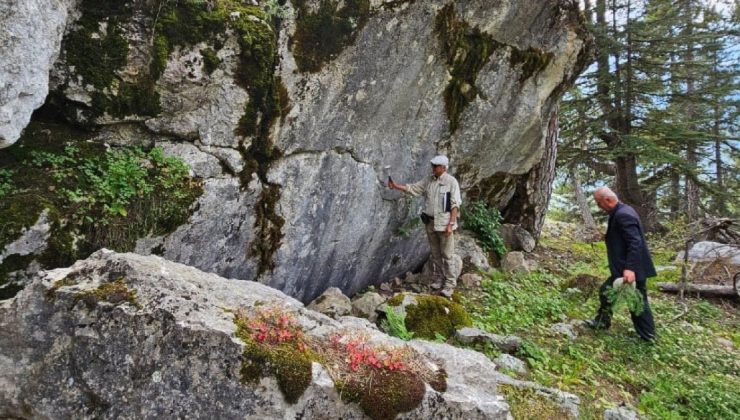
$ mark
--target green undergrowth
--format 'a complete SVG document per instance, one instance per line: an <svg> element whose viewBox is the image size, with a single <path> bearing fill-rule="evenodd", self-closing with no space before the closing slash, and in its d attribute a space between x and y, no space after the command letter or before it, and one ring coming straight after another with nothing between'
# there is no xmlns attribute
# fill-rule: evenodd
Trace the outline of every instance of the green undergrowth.
<svg viewBox="0 0 740 420"><path fill-rule="evenodd" d="M462 218L464 227L474 233L478 242L483 250L487 252L494 252L500 257L506 254L507 251L501 233L501 222L502 218L499 212L496 208L490 208L484 203L480 201L475 201L468 205L462 207Z"/></svg>
<svg viewBox="0 0 740 420"><path fill-rule="evenodd" d="M572 341L548 331L551 324L572 319L591 319L598 307L598 291L588 294L584 290L598 287L609 275L603 243L586 244L566 235L559 238L542 237L535 256L543 268L530 274L508 274L493 270L479 291L468 292L463 300L477 327L493 333L518 335L526 341L517 355L528 363L529 373L520 377L576 394L581 398L581 419L601 419L606 408L626 404L651 419L682 419L735 418L740 410L740 333L740 318L736 304L688 299L681 305L674 296L653 291L655 283L675 276L671 271L648 280L649 302L656 321L658 340L654 345L639 342L626 308L617 309L610 331L595 331L577 327L579 337ZM663 248L663 242L650 243L658 265L666 262L676 251ZM509 397L509 401L517 411L520 402ZM733 348L727 348L722 339L735 343ZM487 354L495 356L496 352L488 350Z"/></svg>
<svg viewBox="0 0 740 420"><path fill-rule="evenodd" d="M570 418L569 414L562 409L557 403L546 397L537 393L536 390L519 388L509 385L498 385L497 390L504 395L511 408L511 413L515 419L566 419Z"/></svg>
<svg viewBox="0 0 740 420"><path fill-rule="evenodd" d="M73 130L67 126L49 123L33 122L24 132L23 136L16 144L0 153L0 169L13 175L6 179L12 190L0 200L0 216L4 222L0 233L0 249L19 237L24 229L34 224L43 210L48 210L51 232L46 251L35 257L45 268L64 266L103 247L120 251L132 251L137 239L149 235L160 235L170 232L189 218L192 205L202 192L200 182L190 177L188 168L181 160L165 156L161 149L119 148L108 148L103 145L86 141L90 134ZM3 268L1 283L8 271Z"/></svg>

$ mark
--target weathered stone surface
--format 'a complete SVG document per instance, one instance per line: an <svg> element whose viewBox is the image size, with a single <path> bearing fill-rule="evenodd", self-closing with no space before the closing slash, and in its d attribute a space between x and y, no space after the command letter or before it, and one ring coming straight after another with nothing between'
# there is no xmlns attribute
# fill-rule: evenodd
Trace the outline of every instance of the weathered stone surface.
<svg viewBox="0 0 740 420"><path fill-rule="evenodd" d="M49 89L49 72L59 53L60 46L70 10L77 0L23 0L21 1L3 1L0 5L0 51L0 148L7 147L16 142L25 126L30 122L32 112L43 104Z"/></svg>
<svg viewBox="0 0 740 420"><path fill-rule="evenodd" d="M604 420L637 420L638 418L637 413L630 409L625 407L618 407L616 408L609 408L604 411Z"/></svg>
<svg viewBox="0 0 740 420"><path fill-rule="evenodd" d="M374 323L377 319L377 308L384 303L386 299L376 292L367 292L352 300L352 308L351 313L355 316L365 318Z"/></svg>
<svg viewBox="0 0 740 420"><path fill-rule="evenodd" d="M536 245L536 241L529 232L520 226L509 224L502 224L501 231L502 238L507 249L511 251L520 251L529 252L533 251Z"/></svg>
<svg viewBox="0 0 740 420"><path fill-rule="evenodd" d="M38 254L45 249L50 235L51 223L49 219L49 209L44 209L39 216L38 220L31 226L23 231L20 237L14 241L6 245L0 252L0 264L9 256L14 255L22 256Z"/></svg>
<svg viewBox="0 0 740 420"><path fill-rule="evenodd" d="M350 296L365 287L420 267L428 255L422 228L402 234L419 212L420 203L384 187L388 174L403 183L429 176L428 159L436 153L447 153L452 161L451 172L460 180L465 200L479 199L499 208L535 233L544 213L532 210L546 202L549 190L534 188L551 181L543 167L553 158L553 123L560 96L588 61L588 38L573 0L528 3L461 0L444 9L458 24L480 29L496 48L484 61L475 81L476 94L459 114L454 128L445 109L445 91L452 71L443 34L435 32L435 22L448 1L426 0L389 5L375 0L365 23L358 26L352 42L314 73L298 71L291 42L295 41L298 14L284 20L277 34L274 87L285 107L259 136L245 134L242 125L264 121L247 86L259 75L245 73L237 35L233 28L188 46L176 45L170 52L149 96L133 98L152 101L150 109L133 109L126 115L96 115L95 98L115 98L122 85L146 84L161 50L152 50L155 21L150 2L128 1L117 28L109 15L90 36L99 36L119 28L126 45L125 62L120 69L107 69L116 81L106 88L96 88L70 64L68 50L55 65L52 80L53 102L68 119L93 129L105 128L95 139L115 144L160 145L191 164L194 174L207 179L196 212L186 225L163 238L142 238L137 251L152 252L220 275L259 281L308 302L332 285ZM218 62L211 74L204 68L203 48L213 49ZM542 67L532 71L522 64L527 59L541 60ZM265 226L279 218L286 222L265 235ZM270 31L270 23L253 16L252 21ZM475 256L471 262L487 269L485 259ZM260 56L269 45L256 45ZM313 11L318 3L310 0L307 6ZM5 55L0 55L0 69L6 62Z"/></svg>
<svg viewBox="0 0 740 420"><path fill-rule="evenodd" d="M455 241L455 253L461 257L463 261L468 261L478 269L487 270L491 269L486 252L483 251L470 232L462 230L456 232Z"/></svg>
<svg viewBox="0 0 740 420"><path fill-rule="evenodd" d="M466 273L461 276L459 280L460 284L467 288L473 288L480 287L482 282L482 276L478 274Z"/></svg>
<svg viewBox="0 0 740 420"><path fill-rule="evenodd" d="M696 242L689 251L688 258L690 262L705 262L717 260L724 260L730 264L740 266L740 248L730 245L708 241ZM684 252L680 252L675 259L677 263L682 262L684 258Z"/></svg>
<svg viewBox="0 0 740 420"><path fill-rule="evenodd" d="M248 246L253 238L254 214L244 211L244 207L254 207L262 190L261 184L256 178L243 190L238 180L229 177L205 180L204 193L195 205L197 209L191 217L189 223L180 227L164 238L145 238L137 242L136 252L143 254L157 253L168 259L180 262L228 277L242 279L256 278L257 264L250 255Z"/></svg>
<svg viewBox="0 0 740 420"><path fill-rule="evenodd" d="M505 353L493 359L496 364L503 368L513 371L519 374L526 374L527 372L526 363L523 361L509 354Z"/></svg>
<svg viewBox="0 0 740 420"><path fill-rule="evenodd" d="M523 253L519 251L513 251L507 253L502 260L501 264L503 270L514 273L515 272L530 272L530 267L528 263L525 258Z"/></svg>
<svg viewBox="0 0 740 420"><path fill-rule="evenodd" d="M324 314L332 318L349 315L352 310L352 305L350 299L346 296L338 288L332 287L328 289L308 305L307 308Z"/></svg>
<svg viewBox="0 0 740 420"><path fill-rule="evenodd" d="M564 336L570 340L575 340L578 335L573 325L568 323L557 323L550 326L550 331L558 335Z"/></svg>
<svg viewBox="0 0 740 420"><path fill-rule="evenodd" d="M341 417L351 419L366 418L357 405L342 403L326 370L314 363L311 384L295 404L287 404L273 379L268 377L255 384L242 381L240 370L244 345L235 335L234 310L262 305L277 305L296 316L307 334L316 337L327 337L340 331L366 335L373 344L397 346L404 342L356 323L359 318L349 317L348 323L339 322L304 308L301 303L273 289L254 282L229 280L156 257L114 253L103 249L69 268L40 272L31 284L14 298L0 303L0 417L36 418L49 417L127 417L294 418L299 415L311 418ZM506 419L509 415L508 406L496 391L495 365L482 354L441 344L414 340L408 344L421 353L430 366L443 367L447 373L447 391L441 394L428 386L420 406L399 418L429 418ZM80 296L112 281L122 281L127 289L136 292L134 300L113 302L102 299L88 306Z"/></svg>
<svg viewBox="0 0 740 420"><path fill-rule="evenodd" d="M488 342L503 352L510 353L514 353L522 346L522 341L519 337L510 335L508 336L503 336L482 331L476 328L467 327L457 330L455 337L461 342L467 344Z"/></svg>

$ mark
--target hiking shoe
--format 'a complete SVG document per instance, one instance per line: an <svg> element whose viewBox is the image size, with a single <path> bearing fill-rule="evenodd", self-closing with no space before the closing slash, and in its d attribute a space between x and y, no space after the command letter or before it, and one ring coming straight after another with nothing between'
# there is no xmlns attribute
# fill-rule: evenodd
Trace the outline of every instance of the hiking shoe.
<svg viewBox="0 0 740 420"><path fill-rule="evenodd" d="M453 299L452 298L454 292L454 289L450 288L445 288L440 291L440 295L449 299Z"/></svg>

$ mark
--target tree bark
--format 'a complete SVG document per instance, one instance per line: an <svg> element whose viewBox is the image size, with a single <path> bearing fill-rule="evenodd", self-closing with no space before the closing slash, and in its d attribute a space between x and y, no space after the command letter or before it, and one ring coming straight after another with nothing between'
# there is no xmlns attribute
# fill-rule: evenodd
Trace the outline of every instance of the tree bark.
<svg viewBox="0 0 740 420"><path fill-rule="evenodd" d="M580 179L576 168L572 166L569 170L569 175L573 184L575 197L581 217L587 229L593 231L597 230L597 227L581 185Z"/></svg>
<svg viewBox="0 0 740 420"><path fill-rule="evenodd" d="M692 294L697 294L703 297L738 298L738 292L731 286L709 285L697 284L686 284L685 286L684 293L691 295ZM658 282L657 286L661 292L670 293L680 293L681 285L676 283L672 283Z"/></svg>

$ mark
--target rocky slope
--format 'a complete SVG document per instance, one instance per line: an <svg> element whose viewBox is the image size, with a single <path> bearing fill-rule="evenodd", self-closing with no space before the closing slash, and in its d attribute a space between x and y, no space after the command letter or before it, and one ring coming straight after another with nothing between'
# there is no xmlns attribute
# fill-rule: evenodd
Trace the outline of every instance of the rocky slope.
<svg viewBox="0 0 740 420"><path fill-rule="evenodd" d="M404 348L404 342L381 333L364 320L347 316L336 321L304 308L302 304L276 290L254 282L229 280L154 256L120 254L102 250L68 268L40 272L30 285L15 297L0 303L0 418L144 418L167 417L260 418L365 418L368 412L380 418L372 409L393 404L385 400L369 407L359 395L360 404L346 402L338 391L336 365L314 362L308 365L308 380L291 401L283 390L281 366L256 378L245 376L254 362L265 366L262 353L255 352L255 342L240 334L239 317L242 309L250 313L265 307L279 307L282 315L294 317L309 340L324 340L336 334L346 337L362 337L375 348ZM415 352L411 361L433 372L446 372L434 385L425 381L417 400L398 409L402 418L427 418L510 419L509 407L497 390L498 383L535 388L577 413L578 397L509 378L496 371L496 365L482 354L442 344L413 340L407 352ZM384 396L394 402L412 390L402 387L400 393ZM414 376L402 367L400 371L406 379ZM380 392L392 385L385 383L372 392Z"/></svg>

